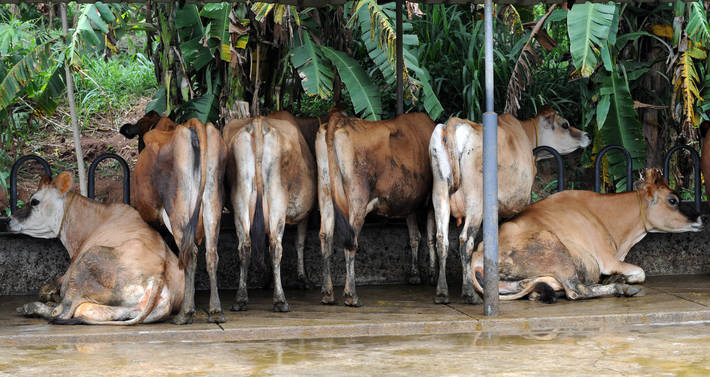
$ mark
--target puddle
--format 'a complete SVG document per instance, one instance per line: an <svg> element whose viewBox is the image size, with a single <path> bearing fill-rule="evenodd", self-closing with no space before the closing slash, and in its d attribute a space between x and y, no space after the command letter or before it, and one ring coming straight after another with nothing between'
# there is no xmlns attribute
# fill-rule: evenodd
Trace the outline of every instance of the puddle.
<svg viewBox="0 0 710 377"><path fill-rule="evenodd" d="M252 342L203 343L196 339L193 343L175 342L78 344L54 346L0 347L0 375L82 376L117 375L241 375L378 376L384 374L410 376L449 375L491 375L514 376L539 375L586 375L605 376L628 375L672 375L695 376L710 375L710 323L688 325L632 327L626 330L572 331L561 329L520 334L481 333L450 335Z"/></svg>

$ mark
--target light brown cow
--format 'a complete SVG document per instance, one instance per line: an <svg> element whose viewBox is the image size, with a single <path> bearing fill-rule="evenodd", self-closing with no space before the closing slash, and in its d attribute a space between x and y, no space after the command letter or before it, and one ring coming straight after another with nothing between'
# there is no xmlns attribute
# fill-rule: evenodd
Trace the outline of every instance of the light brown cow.
<svg viewBox="0 0 710 377"><path fill-rule="evenodd" d="M434 127L433 121L423 113L404 114L390 120L372 122L346 116L340 113L333 113L328 124L320 128L316 140L316 151L318 170L318 194L321 216L321 229L320 233L323 258L322 303L331 304L335 302L330 271L330 257L332 253L334 232L341 238L345 248L346 270L345 305L360 307L361 303L356 293L354 263L358 236L367 214L371 212L384 216L406 218L409 231L412 254L412 274L419 276L416 260L420 236L416 220L415 210L425 206L431 190L431 171L427 156L427 146Z"/></svg>
<svg viewBox="0 0 710 377"><path fill-rule="evenodd" d="M563 191L531 205L512 220L501 225L499 236L499 263L500 283L499 288L502 300L511 300L523 297L535 291L544 302L553 302L557 296L551 291L563 291L567 298L574 300L613 294L631 296L639 292L639 288L620 283L600 285L600 275L622 275L627 284L644 283L645 273L640 267L623 262L630 249L650 232L697 232L703 229L702 220L692 206L680 207L678 195L670 190L660 170L648 169L637 186L637 191L614 194L599 194L589 191ZM475 286L478 293L482 292L481 282L483 278L483 246L473 256L472 267L476 275Z"/></svg>
<svg viewBox="0 0 710 377"><path fill-rule="evenodd" d="M285 312L290 310L282 288L280 273L280 263L282 255L282 240L285 224L298 224L296 247L299 261L298 280L307 281L303 267L303 255L308 217L315 203L315 162L304 138L296 124L289 121L262 117L230 121L222 131L229 151L227 174L237 236L239 241L240 273L239 287L232 310L246 310L248 301L247 286L247 275L252 249L258 253L263 252L265 235L269 238L269 247L273 268L274 295L273 300L273 311Z"/></svg>
<svg viewBox="0 0 710 377"><path fill-rule="evenodd" d="M481 225L483 213L482 197L482 125L464 119L450 118L445 125L439 124L433 132L429 146L434 181L432 195L436 225L436 247L439 263L439 271L435 303L448 303L449 298L446 277L446 262L448 251L449 216L455 217L459 226L464 219L464 225L458 239L463 272L462 295L466 303L479 303L479 297L474 293L470 263L475 238ZM561 154L567 154L589 145L590 140L587 134L569 125L568 121L560 116L550 107L546 107L534 118L521 122L509 113L498 117L498 194L499 216L507 218L521 211L529 202L536 171L533 149L538 146L551 146ZM430 270L434 269L434 255L430 259Z"/></svg>
<svg viewBox="0 0 710 377"><path fill-rule="evenodd" d="M166 245L159 234L145 223L135 209L123 204L101 204L70 190L73 178L68 172L60 174L54 183L48 176L43 177L38 190L31 198L28 204L12 216L9 223L10 231L41 238L59 238L69 253L71 260L68 270L60 280L60 303L56 306L37 302L29 303L17 309L22 315L47 317L52 323L67 324L83 323L89 324L129 325L159 321L178 309L181 305L184 293L184 273L178 268L178 260Z"/></svg>
<svg viewBox="0 0 710 377"><path fill-rule="evenodd" d="M134 125L126 124L120 129L123 135L130 138L139 135L145 143L145 149L140 153L135 168L134 202L143 219L155 227L165 226L172 234L179 249L181 267L185 268L185 297L181 311L172 321L177 324L191 323L194 310L194 280L197 250L195 242L200 243L206 237L206 258L211 290L208 320L212 322L225 322L218 295L216 274L218 261L217 246L222 205L222 194L226 149L218 130L210 123L206 125L194 117L181 126L168 118L150 112Z"/></svg>
<svg viewBox="0 0 710 377"><path fill-rule="evenodd" d="M312 155L315 156L315 143L316 135L320 127L328 122L331 113L324 114L317 117L309 117L303 118L294 116L290 113L286 111L278 111L268 115L269 118L282 120L290 122L298 127L305 140Z"/></svg>

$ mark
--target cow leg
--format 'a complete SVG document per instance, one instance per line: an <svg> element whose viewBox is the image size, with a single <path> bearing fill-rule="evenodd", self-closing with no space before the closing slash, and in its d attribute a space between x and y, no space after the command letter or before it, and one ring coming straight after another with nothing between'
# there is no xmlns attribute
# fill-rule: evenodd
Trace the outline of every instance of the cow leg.
<svg viewBox="0 0 710 377"><path fill-rule="evenodd" d="M298 260L298 280L303 289L310 289L311 285L310 281L306 275L304 263L304 253L306 233L307 233L308 217L306 217L302 222L297 225L297 234L296 245Z"/></svg>
<svg viewBox="0 0 710 377"><path fill-rule="evenodd" d="M436 245L439 267L436 294L434 302L438 304L448 304L449 300L449 296L446 275L446 264L449 244L448 235L450 215L450 207L448 189L448 185L445 180L439 180L435 179L432 196L436 221Z"/></svg>
<svg viewBox="0 0 710 377"><path fill-rule="evenodd" d="M185 269L185 286L184 297L181 308L178 314L173 318L172 322L179 325L192 323L193 317L195 311L194 296L194 282L196 270L197 246L193 244Z"/></svg>
<svg viewBox="0 0 710 377"><path fill-rule="evenodd" d="M27 317L38 317L46 319L51 319L52 312L56 306L56 304L52 303L32 302L16 308L17 313Z"/></svg>
<svg viewBox="0 0 710 377"><path fill-rule="evenodd" d="M459 253L461 258L462 268L462 297L465 303L470 304L478 304L483 303L479 295L475 292L473 284L473 274L471 264L475 239L477 232L477 227L469 226L468 221L469 217L467 217L466 226L465 224L459 238Z"/></svg>
<svg viewBox="0 0 710 377"><path fill-rule="evenodd" d="M203 195L203 221L205 233L206 262L210 283L210 296L208 316L208 322L220 323L225 322L225 318L222 309L218 291L217 276L217 271L219 259L217 249L220 225L222 205L222 195L221 191L223 182L217 179L223 175L213 170L210 170L207 179L208 180ZM216 132L212 127L209 133ZM212 135L213 138L218 138L220 135Z"/></svg>
<svg viewBox="0 0 710 377"><path fill-rule="evenodd" d="M429 284L433 286L436 284L436 273L435 269L436 263L436 245L435 240L436 228L436 224L433 211L434 210L430 209L427 214L427 243L429 258L428 274L429 280Z"/></svg>
<svg viewBox="0 0 710 377"><path fill-rule="evenodd" d="M240 272L238 288L235 298L235 303L229 308L233 311L246 311L248 302L247 283L247 277L251 256L251 246L249 240L242 241L240 236L239 241L238 251L240 263Z"/></svg>
<svg viewBox="0 0 710 377"><path fill-rule="evenodd" d="M579 282L575 283L568 280L561 282L568 299L573 300L586 299L612 295L630 297L635 295L641 291L641 289L627 284L621 284L619 283L603 285L599 284L585 285Z"/></svg>
<svg viewBox="0 0 710 377"><path fill-rule="evenodd" d="M282 254L282 239L284 224L281 220L276 231L277 235L270 240L270 252L272 260L273 270L274 289L273 298L273 311L278 312L287 312L291 310L285 298L285 295L281 284L280 265Z"/></svg>
<svg viewBox="0 0 710 377"><path fill-rule="evenodd" d="M344 305L352 307L359 307L363 305L356 292L355 263L355 257L358 247L358 238L359 232L363 225L367 210L363 211L352 210L350 218L350 223L355 233L354 240L355 245L352 250L344 249L346 268L346 282L344 290ZM351 205L350 208L352 209L355 207Z"/></svg>
<svg viewBox="0 0 710 377"><path fill-rule="evenodd" d="M416 213L411 213L406 219L409 235L409 240L412 254L411 255L411 262L408 280L409 284L420 284L421 280L419 275L418 260L418 251L420 239L420 233L418 227L416 216Z"/></svg>

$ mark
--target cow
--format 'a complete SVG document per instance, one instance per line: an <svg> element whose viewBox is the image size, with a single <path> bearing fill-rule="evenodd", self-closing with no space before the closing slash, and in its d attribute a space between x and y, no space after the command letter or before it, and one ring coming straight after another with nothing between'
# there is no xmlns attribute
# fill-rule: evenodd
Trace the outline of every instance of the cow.
<svg viewBox="0 0 710 377"><path fill-rule="evenodd" d="M613 194L600 194L589 191L565 191L557 193L531 205L511 220L501 225L499 235L498 267L500 276L499 291L501 300L514 300L532 293L544 302L551 303L556 300L557 292L563 293L570 301L614 294L633 297L641 289L627 284L637 284L645 282L645 273L641 267L623 262L630 249L650 232L700 232L703 228L703 221L692 206L681 206L679 196L671 190L659 169L647 169L638 183L636 191ZM472 269L477 277L474 281L476 291L482 294L483 262L483 248L481 244L472 259ZM599 284L601 274L620 277L626 283Z"/></svg>
<svg viewBox="0 0 710 377"><path fill-rule="evenodd" d="M239 243L240 273L239 286L232 309L236 311L246 310L248 301L247 286L247 274L252 251L263 254L265 234L269 241L269 248L273 269L274 294L273 299L273 311L286 312L290 310L282 288L280 273L280 263L282 255L282 238L286 224L297 224L298 278L307 284L303 262L303 252L309 215L316 201L315 162L304 137L294 122L269 117L232 120L223 128L223 134L229 153L227 173L236 232Z"/></svg>
<svg viewBox="0 0 710 377"><path fill-rule="evenodd" d="M317 117L309 117L303 118L294 116L290 113L286 111L277 111L268 115L269 118L287 121L297 126L304 138L312 155L315 156L315 143L316 135L321 125L327 123L331 113L324 114Z"/></svg>
<svg viewBox="0 0 710 377"><path fill-rule="evenodd" d="M67 271L58 281L61 286L59 304L55 305L38 302L29 303L17 309L19 313L29 316L40 316L58 324L82 324L131 325L159 321L176 311L182 304L184 293L184 274L178 266L178 261L157 232L146 224L135 209L125 204L103 204L87 198L71 190L73 178L69 172L62 172L53 181L48 175L42 178L37 192L33 194L28 204L11 216L8 226L10 231L40 238L58 238L68 251L71 261Z"/></svg>
<svg viewBox="0 0 710 377"><path fill-rule="evenodd" d="M455 217L459 226L463 220L464 225L459 237L459 250L463 270L462 297L466 303L474 304L480 302L480 298L474 293L470 263L475 238L480 227L483 213L482 198L482 125L456 117L448 119L446 125L438 124L432 135L429 146L433 179L432 199L436 224L436 249L439 265L435 302L441 304L449 303L448 287L446 279L446 260L448 252L448 233L450 216ZM573 127L550 107L546 106L532 119L520 121L510 114L501 115L498 119L498 192L499 214L502 218L511 217L523 209L529 202L536 171L535 158L532 150L538 146L551 146L561 154L567 154L590 145L589 135ZM434 268L434 256L430 256L430 270Z"/></svg>
<svg viewBox="0 0 710 377"><path fill-rule="evenodd" d="M177 124L167 117L162 117L154 112L150 112L135 124L124 124L119 131L129 139L138 135L146 147L140 152L134 171L134 203L142 218L154 227L166 227L173 236L179 251L180 268L185 268L185 296L180 313L172 319L175 324L191 323L194 312L194 283L197 249L195 243L200 243L205 238L207 267L211 289L208 317L209 322L225 322L217 287L217 267L218 261L217 244L222 206L223 181L226 157L226 148L219 132L210 122L206 125L194 117L183 124Z"/></svg>
<svg viewBox="0 0 710 377"><path fill-rule="evenodd" d="M338 237L338 241L343 244L346 263L346 284L344 290L345 306L358 306L363 305L356 293L354 263L357 246L357 239L367 214L372 212L385 217L406 218L412 255L411 276L418 275L417 257L420 234L417 226L416 213L418 208L425 208L431 191L432 175L427 156L427 146L435 123L424 113L413 113L400 115L393 119L380 121L367 121L351 117L339 112L333 112L328 123L321 126L316 137L316 151L319 207L321 214L321 224L320 235L323 261L322 304L335 304L330 269L330 257L332 253L334 232Z"/></svg>

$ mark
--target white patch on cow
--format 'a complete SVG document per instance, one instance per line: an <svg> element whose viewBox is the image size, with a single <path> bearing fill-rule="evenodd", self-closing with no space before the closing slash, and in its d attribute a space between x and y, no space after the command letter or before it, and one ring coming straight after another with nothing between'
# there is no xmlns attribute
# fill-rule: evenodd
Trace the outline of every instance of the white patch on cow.
<svg viewBox="0 0 710 377"><path fill-rule="evenodd" d="M32 237L48 239L58 237L59 230L64 213L65 202L71 194L61 195L54 185L43 187L31 197L26 206L30 206L35 199L40 202L30 208L30 213L26 218L18 219L15 215L10 217L9 227L9 231L25 234Z"/></svg>
<svg viewBox="0 0 710 377"><path fill-rule="evenodd" d="M457 154L457 159L461 160L461 155L463 154L467 147L469 137L471 134L471 128L469 124L463 123L459 123L455 129L455 134Z"/></svg>
<svg viewBox="0 0 710 377"><path fill-rule="evenodd" d="M445 124L438 124L434 130L430 142L429 149L432 162L432 168L434 172L434 179L440 178L447 179L451 178L451 167L448 158L448 154L442 140L442 133L445 132Z"/></svg>

